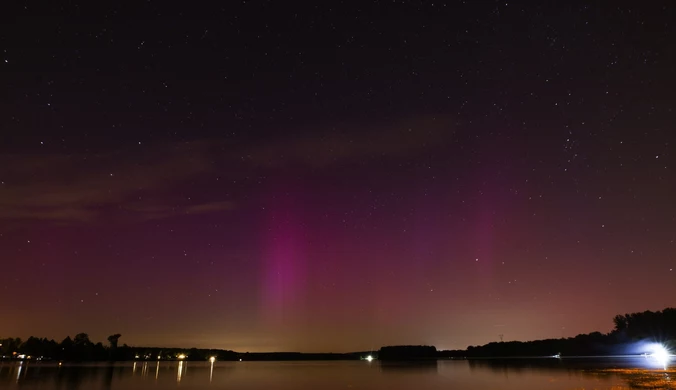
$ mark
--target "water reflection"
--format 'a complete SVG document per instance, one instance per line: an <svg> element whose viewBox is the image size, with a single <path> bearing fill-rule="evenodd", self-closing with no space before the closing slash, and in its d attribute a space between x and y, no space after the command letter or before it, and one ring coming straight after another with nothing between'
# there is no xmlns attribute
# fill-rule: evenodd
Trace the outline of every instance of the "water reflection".
<svg viewBox="0 0 676 390"><path fill-rule="evenodd" d="M105 390L109 390L113 387L112 386L114 371L114 366L110 365L111 366L106 367L105 372L103 375L102 380L102 388Z"/></svg>
<svg viewBox="0 0 676 390"><path fill-rule="evenodd" d="M591 368L598 369L625 368L636 368L652 370L657 369L665 370L667 368L657 363L653 360L638 356L611 356L602 358L573 357L567 358L514 358L492 359L478 359L466 360L471 369L483 369L488 368L495 371L500 371L508 370L514 372L537 369L538 370L554 370L587 369Z"/></svg>
<svg viewBox="0 0 676 390"><path fill-rule="evenodd" d="M420 361L379 361L379 366L382 371L390 373L399 373L397 372L408 373L415 372L427 374L436 374L438 370L438 364L436 360L424 360Z"/></svg>
<svg viewBox="0 0 676 390"><path fill-rule="evenodd" d="M586 388L601 389L629 389L641 386L648 388L675 389L676 368L672 367L668 370L646 369L636 365L639 361L619 360L564 359L560 361L525 359L505 360L449 360L414 362L388 362L376 361L369 363L358 361L332 362L187 362L155 362L154 387L160 389L186 386L196 390L228 388L331 389L360 388L398 390L414 388L421 390L459 388L469 390L499 389L510 390L562 390ZM148 388L151 367L149 362L90 365L65 365L31 362L0 362L0 388L16 388L54 390L66 389L73 390L138 390Z"/></svg>
<svg viewBox="0 0 676 390"><path fill-rule="evenodd" d="M91 381L95 379L100 373L99 369L97 367L85 366L80 367L68 366L62 366L56 368L56 374L54 380L56 388L66 388L70 390L76 390L80 388L84 382ZM42 378L45 383L40 388L44 387L49 388L48 386L49 374L45 373ZM29 377L26 382L32 381L37 378ZM44 371L48 371L47 366Z"/></svg>
<svg viewBox="0 0 676 390"><path fill-rule="evenodd" d="M178 367L177 378L177 382L181 382L183 367L183 361L180 361Z"/></svg>

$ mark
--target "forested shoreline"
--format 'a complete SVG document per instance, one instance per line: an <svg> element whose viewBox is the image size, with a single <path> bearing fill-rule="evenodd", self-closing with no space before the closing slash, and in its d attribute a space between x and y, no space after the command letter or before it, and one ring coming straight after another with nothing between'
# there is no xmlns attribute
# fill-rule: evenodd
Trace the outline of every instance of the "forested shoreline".
<svg viewBox="0 0 676 390"><path fill-rule="evenodd" d="M608 333L594 332L567 338L527 341L492 342L481 346L470 346L464 350L438 350L432 346L386 346L377 351L342 353L316 353L282 352L251 353L220 349L146 347L119 345L121 334L110 335L105 345L101 342L93 342L86 333L78 333L73 338L69 336L59 342L45 338L31 337L25 340L18 338L0 338L0 359L60 361L119 361L142 360L207 360L211 358L228 361L285 360L355 360L369 356L383 360L420 360L438 358L529 357L558 355L565 356L596 356L641 353L636 344L642 342L659 342L672 350L676 350L676 308L668 308L661 311L649 311L614 316L614 329Z"/></svg>

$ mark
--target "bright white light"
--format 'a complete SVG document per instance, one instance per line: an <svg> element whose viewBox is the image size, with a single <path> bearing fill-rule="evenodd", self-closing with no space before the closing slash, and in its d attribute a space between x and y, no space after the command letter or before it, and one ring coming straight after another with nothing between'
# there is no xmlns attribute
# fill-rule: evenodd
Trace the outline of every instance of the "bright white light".
<svg viewBox="0 0 676 390"><path fill-rule="evenodd" d="M182 359L181 360L186 358L186 355L182 354L180 354L179 356L178 354L178 359Z"/></svg>
<svg viewBox="0 0 676 390"><path fill-rule="evenodd" d="M216 357L213 356L209 358L209 360L212 364L213 363L216 361Z"/></svg>
<svg viewBox="0 0 676 390"><path fill-rule="evenodd" d="M671 356L669 352L664 346L660 345L655 345L652 353L647 356L649 356L655 359L659 364L664 366L665 368L667 367L670 360Z"/></svg>
<svg viewBox="0 0 676 390"><path fill-rule="evenodd" d="M365 359L370 362L373 361L373 357L370 355L368 355Z"/></svg>

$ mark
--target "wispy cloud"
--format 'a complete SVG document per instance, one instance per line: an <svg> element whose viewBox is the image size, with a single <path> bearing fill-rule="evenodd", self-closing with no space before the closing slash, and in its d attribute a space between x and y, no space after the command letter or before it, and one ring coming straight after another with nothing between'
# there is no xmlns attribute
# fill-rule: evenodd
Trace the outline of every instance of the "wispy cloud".
<svg viewBox="0 0 676 390"><path fill-rule="evenodd" d="M333 126L329 129L321 128L302 137L280 140L252 147L246 154L251 163L271 168L289 165L305 165L320 167L335 164L352 163L374 158L395 158L416 155L444 144L453 135L453 129L449 118L429 116L366 126L357 126L348 124Z"/></svg>
<svg viewBox="0 0 676 390"><path fill-rule="evenodd" d="M165 145L135 150L124 150L96 155L69 155L63 154L41 155L5 155L0 157L0 220L46 220L63 223L74 222L90 222L99 218L111 207L124 211L129 218L137 217L141 219L158 218L174 214L177 210L168 205L165 198L152 205L141 206L139 194L156 193L168 190L177 184L213 169L206 152L207 144L200 142ZM199 205L192 205L185 210L192 209L193 213L199 212Z"/></svg>
<svg viewBox="0 0 676 390"><path fill-rule="evenodd" d="M185 210L186 213L191 214L210 212L214 212L225 211L233 210L236 206L235 202L227 201L215 201L217 202L212 202L189 206Z"/></svg>
<svg viewBox="0 0 676 390"><path fill-rule="evenodd" d="M261 169L270 174L290 166L320 169L334 165L368 162L374 159L391 159L413 157L444 145L453 133L448 117L422 117L404 121L367 125L318 126L315 131L306 131L303 136L270 138L250 144L233 145L221 139L204 139L192 142L169 143L123 149L97 154L0 154L0 221L48 221L61 224L90 223L102 220L140 221L187 215L228 211L238 206L231 200L219 199L218 194L206 192L199 203L180 201L176 195L207 177L237 180Z"/></svg>

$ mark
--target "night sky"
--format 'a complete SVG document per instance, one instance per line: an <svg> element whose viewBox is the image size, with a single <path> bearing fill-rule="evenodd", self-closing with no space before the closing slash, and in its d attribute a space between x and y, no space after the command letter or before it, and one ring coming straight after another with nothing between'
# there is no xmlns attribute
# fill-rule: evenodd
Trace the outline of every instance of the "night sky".
<svg viewBox="0 0 676 390"><path fill-rule="evenodd" d="M431 344L443 350L496 341L567 337L594 331L610 332L613 315L676 306L676 5L671 1L540 2L494 1L255 1L183 2L149 0L132 2L67 1L17 2L3 6L0 34L0 336L56 338L85 331L97 342L118 331L124 344L234 349L238 351L360 351L391 344Z"/></svg>

